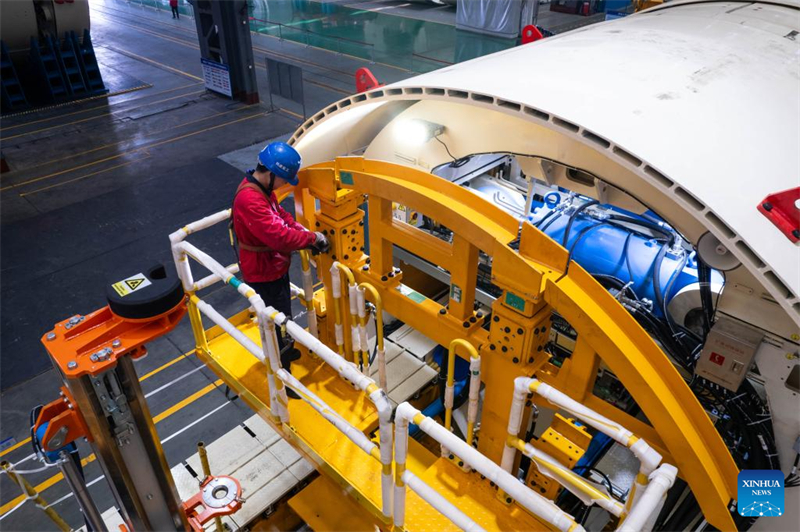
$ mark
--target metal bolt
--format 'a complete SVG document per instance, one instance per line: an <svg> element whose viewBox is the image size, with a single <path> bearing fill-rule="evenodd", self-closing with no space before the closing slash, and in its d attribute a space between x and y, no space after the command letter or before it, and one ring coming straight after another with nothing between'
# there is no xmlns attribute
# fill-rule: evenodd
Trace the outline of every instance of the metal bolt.
<svg viewBox="0 0 800 532"><path fill-rule="evenodd" d="M773 207L771 203L767 202L766 202L762 204L763 209L767 211L771 211Z"/></svg>
<svg viewBox="0 0 800 532"><path fill-rule="evenodd" d="M147 500L153 500L154 496L151 494L147 494L146 496Z"/></svg>
<svg viewBox="0 0 800 532"><path fill-rule="evenodd" d="M56 339L56 334L53 332L49 332L46 337L48 341L52 341Z"/></svg>
<svg viewBox="0 0 800 532"><path fill-rule="evenodd" d="M117 348L118 348L122 345L120 340L119 339L115 339L112 343L112 347Z"/></svg>
<svg viewBox="0 0 800 532"><path fill-rule="evenodd" d="M69 361L67 365L68 369L73 369L77 368L78 365L76 361Z"/></svg>

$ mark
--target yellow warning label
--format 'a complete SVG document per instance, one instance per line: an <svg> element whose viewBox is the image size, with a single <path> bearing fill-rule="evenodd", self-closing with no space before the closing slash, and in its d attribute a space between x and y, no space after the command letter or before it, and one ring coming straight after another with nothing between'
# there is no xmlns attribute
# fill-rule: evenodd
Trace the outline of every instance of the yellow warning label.
<svg viewBox="0 0 800 532"><path fill-rule="evenodd" d="M136 288L140 286L145 280L144 278L138 278L134 279L126 280L125 283L131 290L132 291L136 290Z"/></svg>
<svg viewBox="0 0 800 532"><path fill-rule="evenodd" d="M136 291L151 285L152 283L145 275L140 273L112 284L112 286L117 293L122 297L124 297Z"/></svg>

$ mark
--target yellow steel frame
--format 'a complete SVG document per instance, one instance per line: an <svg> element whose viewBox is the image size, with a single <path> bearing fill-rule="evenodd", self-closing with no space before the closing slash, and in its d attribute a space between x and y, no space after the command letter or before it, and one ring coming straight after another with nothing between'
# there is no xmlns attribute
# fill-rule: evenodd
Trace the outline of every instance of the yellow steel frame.
<svg viewBox="0 0 800 532"><path fill-rule="evenodd" d="M300 172L300 185L294 190L298 220L310 229L327 231L333 244L330 254L316 256L317 271L326 287L330 287L330 266L335 259L351 268L358 283L371 283L380 295L385 310L443 346L461 338L479 350L482 362L482 381L486 389L478 449L498 464L507 438L506 430L515 377L533 375L645 438L670 463L675 464L692 489L709 523L723 530L735 529L727 507L736 492L737 467L707 415L664 353L618 302L576 263L568 263L567 251L529 224L523 224L517 251L508 245L519 236L519 221L467 190L419 170L390 163L349 157L308 167ZM372 460L351 460L360 453L343 435L321 429L316 413L301 401L290 401L291 424L279 426L270 415L264 368L224 335L208 341L195 327L199 355L250 405L342 486L350 486L356 499L375 516L380 516L380 464ZM431 454L411 440L409 468L489 530L544 529L543 525L514 504L505 507L484 481ZM305 357L296 376L361 430L372 430L378 417L372 405L318 361ZM396 245L448 270L452 278L449 304L446 308L404 286L402 272L394 270L392 251ZM599 399L591 393L601 359L622 381L652 425L645 424ZM554 309L579 332L574 354L558 369L540 348ZM484 318L473 311L479 251L493 257L492 280L504 293L493 305L493 320L488 333L483 327ZM454 232L452 245L392 218L392 201L426 215ZM430 528L434 522L452 528L410 493L406 529ZM364 254L364 214L359 208L367 196L369 212L369 257ZM333 339L333 320L320 320L320 338ZM240 328L257 340L257 329L240 315ZM325 290L325 308L335 307L329 290ZM350 330L349 315L342 312L343 330Z"/></svg>

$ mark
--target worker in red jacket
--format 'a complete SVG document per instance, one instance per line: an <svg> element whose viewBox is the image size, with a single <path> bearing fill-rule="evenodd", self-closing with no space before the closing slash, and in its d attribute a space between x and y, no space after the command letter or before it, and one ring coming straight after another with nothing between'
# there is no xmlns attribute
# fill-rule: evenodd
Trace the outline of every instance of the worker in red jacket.
<svg viewBox="0 0 800 532"><path fill-rule="evenodd" d="M169 4L171 8L172 14L173 19L179 19L178 0L169 0Z"/></svg>
<svg viewBox="0 0 800 532"><path fill-rule="evenodd" d="M292 319L289 272L292 251L310 249L314 253L327 252L331 245L322 233L308 231L280 206L274 190L286 184L297 186L297 173L301 165L301 155L291 146L282 142L275 142L268 145L259 153L257 167L247 173L237 189L233 204L231 220L237 243L240 271L244 281L258 293L266 304L285 314L287 318ZM299 353L292 343L279 332L278 337L282 366L289 371L291 362L299 358Z"/></svg>

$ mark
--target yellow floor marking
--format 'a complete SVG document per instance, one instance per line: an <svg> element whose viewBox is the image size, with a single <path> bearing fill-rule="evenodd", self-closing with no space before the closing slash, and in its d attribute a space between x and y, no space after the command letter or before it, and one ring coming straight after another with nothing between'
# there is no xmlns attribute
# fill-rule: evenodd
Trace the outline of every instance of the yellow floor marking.
<svg viewBox="0 0 800 532"><path fill-rule="evenodd" d="M51 178L107 161L117 159L124 156L186 138L222 127L264 115L260 112L255 114L193 132L150 144L88 163L56 172L4 187L0 188L0 192L9 189L14 188ZM239 108L230 112L246 109L259 104L254 104Z"/></svg>
<svg viewBox="0 0 800 532"><path fill-rule="evenodd" d="M139 378L140 383L141 382L157 374L167 368L173 365L194 353L194 349L177 357ZM5 450L0 453L0 457L10 453L20 447L30 442L31 438L29 437L24 440Z"/></svg>
<svg viewBox="0 0 800 532"><path fill-rule="evenodd" d="M166 69L173 72L186 76L197 81L204 82L204 79L156 61L139 55L129 51L114 47L110 47L110 49L143 61L153 64Z"/></svg>
<svg viewBox="0 0 800 532"><path fill-rule="evenodd" d="M188 47L195 50L199 50L199 46L181 39L159 33L159 32L119 22L109 22L115 24L120 24L153 36ZM258 51L267 55L275 55L311 65L324 69L327 67L303 59L297 58L255 46L253 46L254 51ZM306 80L307 83L313 84L343 94L349 95L351 93L345 90L311 80ZM256 68L266 71L266 66L259 62L255 63Z"/></svg>
<svg viewBox="0 0 800 532"><path fill-rule="evenodd" d="M63 182L50 185L28 192L18 194L20 197L24 197L58 187L62 186L100 174L144 160L149 158L150 154L144 154L144 156L136 159L115 165L105 169L92 172Z"/></svg>
<svg viewBox="0 0 800 532"><path fill-rule="evenodd" d="M9 137L0 138L0 141L4 141L6 142L13 139L47 131L77 124L97 119L114 115L114 113L122 113L132 110L127 108L127 110L123 110L108 112L95 116L85 118L62 124L55 125L27 132L20 133ZM194 91L189 93L175 96L172 97L138 105L137 108L145 107L151 105L164 102L205 92L205 88L198 91Z"/></svg>
<svg viewBox="0 0 800 532"><path fill-rule="evenodd" d="M186 358L190 355L194 353L194 349L177 357L173 359L161 366L153 370L139 378L139 381L142 382L147 379L157 374L167 368L177 363Z"/></svg>
<svg viewBox="0 0 800 532"><path fill-rule="evenodd" d="M158 423L210 392L224 382L220 379L209 385L183 400L157 416L153 417L153 422ZM63 474L59 473L40 483L33 488L40 494L45 490L63 480ZM25 499L25 495L21 495L0 507L0 517ZM93 452L81 461L84 466L92 461L96 460L96 456Z"/></svg>
<svg viewBox="0 0 800 532"><path fill-rule="evenodd" d="M52 160L29 167L24 170L29 170L65 160L74 158L110 147L117 146L128 141L123 140L117 142L105 145L57 159ZM238 111L244 108L239 108L217 113L159 130L155 131L149 134L152 136L186 126L199 122ZM8 187L0 188L2 190L16 186L15 184ZM30 183L34 181L28 181L20 184Z"/></svg>
<svg viewBox="0 0 800 532"><path fill-rule="evenodd" d="M9 130L58 119L77 114L81 114L95 110L108 107L109 103L104 103L104 104L86 109L42 119L36 120L2 128L0 128L0 132L8 131ZM194 86L195 86L199 83L191 83L177 87L145 95L141 98L131 99L126 102L135 102L139 100L150 96L154 96ZM141 104L141 106L147 105L149 104Z"/></svg>
<svg viewBox="0 0 800 532"><path fill-rule="evenodd" d="M153 418L153 422L157 423L170 416L201 397L207 394L219 386L223 384L223 380L219 379L179 402Z"/></svg>

